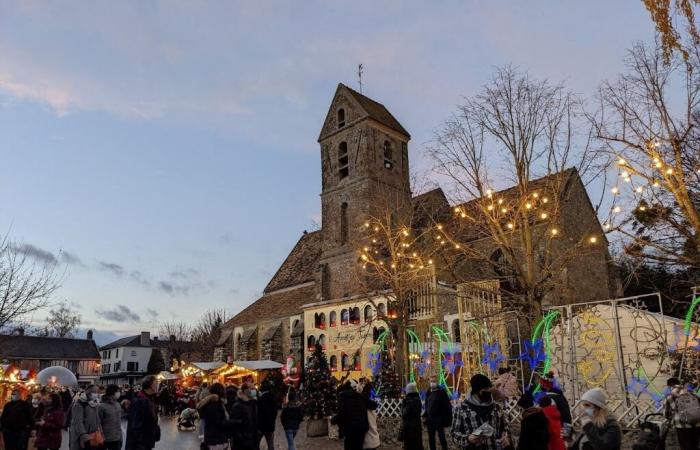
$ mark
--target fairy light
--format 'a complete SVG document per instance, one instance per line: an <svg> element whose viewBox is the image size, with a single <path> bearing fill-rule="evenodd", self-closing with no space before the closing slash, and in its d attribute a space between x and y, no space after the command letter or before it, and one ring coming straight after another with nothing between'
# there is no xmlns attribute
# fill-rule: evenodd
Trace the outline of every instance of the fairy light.
<svg viewBox="0 0 700 450"><path fill-rule="evenodd" d="M643 190L642 186L639 186L634 190L638 193L642 193L643 191Z"/></svg>
<svg viewBox="0 0 700 450"><path fill-rule="evenodd" d="M646 206L640 206L638 209L641 211L646 211L647 207L646 209Z"/></svg>
<svg viewBox="0 0 700 450"><path fill-rule="evenodd" d="M539 216L543 219L546 219L548 217L546 213L543 213Z"/></svg>
<svg viewBox="0 0 700 450"><path fill-rule="evenodd" d="M626 161L622 158L621 157L618 161L618 165L622 166L626 165Z"/></svg>
<svg viewBox="0 0 700 450"><path fill-rule="evenodd" d="M525 205L526 209L530 209L532 208L532 204L530 203L526 203Z"/></svg>
<svg viewBox="0 0 700 450"><path fill-rule="evenodd" d="M500 205L503 203L503 199L498 199L497 203ZM699 171L700 173L700 168Z"/></svg>
<svg viewBox="0 0 700 450"><path fill-rule="evenodd" d="M431 258L428 262L429 265L432 265L433 264L433 260Z"/></svg>
<svg viewBox="0 0 700 450"><path fill-rule="evenodd" d="M613 209L613 212L618 213L622 210L621 209L619 206L615 206Z"/></svg>
<svg viewBox="0 0 700 450"><path fill-rule="evenodd" d="M672 175L673 174L673 170L672 168L668 168L666 171L667 176L668 175Z"/></svg>
<svg viewBox="0 0 700 450"><path fill-rule="evenodd" d="M598 243L597 242L597 237L595 236L593 236L589 238L589 242L592 244Z"/></svg>
<svg viewBox="0 0 700 450"><path fill-rule="evenodd" d="M612 194L618 194L619 192L619 188L617 187L613 187L611 190Z"/></svg>
<svg viewBox="0 0 700 450"><path fill-rule="evenodd" d="M551 234L554 236L558 235L559 231L555 228L554 228L550 230Z"/></svg>
<svg viewBox="0 0 700 450"><path fill-rule="evenodd" d="M611 227L611 225L610 224L606 222L603 226L605 230L609 230Z"/></svg>
<svg viewBox="0 0 700 450"><path fill-rule="evenodd" d="M486 193L489 198L492 196L493 192L491 189L487 189Z"/></svg>
<svg viewBox="0 0 700 450"><path fill-rule="evenodd" d="M487 208L488 211L492 211L494 208L494 206L492 205L488 205Z"/></svg>
<svg viewBox="0 0 700 450"><path fill-rule="evenodd" d="M625 170L621 172L621 176L624 178L629 178L630 176L629 172Z"/></svg>
<svg viewBox="0 0 700 450"><path fill-rule="evenodd" d="M548 202L548 198L546 197L545 196L542 200L543 203L547 203Z"/></svg>
<svg viewBox="0 0 700 450"><path fill-rule="evenodd" d="M370 226L369 222L365 222L364 226L367 228L371 227Z"/></svg>
<svg viewBox="0 0 700 450"><path fill-rule="evenodd" d="M507 228L511 229L515 228L514 227L513 223L508 223L507 226Z"/></svg>
<svg viewBox="0 0 700 450"><path fill-rule="evenodd" d="M662 167L662 163L659 161L655 163L655 167L657 168L661 168Z"/></svg>
<svg viewBox="0 0 700 450"><path fill-rule="evenodd" d="M652 185L654 187L659 187L660 185L661 184L657 181L654 181Z"/></svg>
<svg viewBox="0 0 700 450"><path fill-rule="evenodd" d="M459 244L456 244L455 247L455 249L460 249L461 248Z"/></svg>
<svg viewBox="0 0 700 450"><path fill-rule="evenodd" d="M538 198L539 194L536 192L535 192L532 194L533 198Z"/></svg>
<svg viewBox="0 0 700 450"><path fill-rule="evenodd" d="M501 211L502 213L506 213L508 211L507 208L502 208Z"/></svg>

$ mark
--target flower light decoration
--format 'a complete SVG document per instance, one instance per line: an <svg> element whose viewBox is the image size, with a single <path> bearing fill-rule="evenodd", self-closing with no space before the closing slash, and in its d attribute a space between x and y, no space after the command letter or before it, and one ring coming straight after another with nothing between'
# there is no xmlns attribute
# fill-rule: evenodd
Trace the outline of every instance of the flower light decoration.
<svg viewBox="0 0 700 450"><path fill-rule="evenodd" d="M633 372L633 375L630 381L626 387L626 391L638 398L643 395L649 395L654 402L657 408L661 406L669 393L670 393L670 389L668 390L660 391L654 387L644 369L641 366Z"/></svg>
<svg viewBox="0 0 700 450"><path fill-rule="evenodd" d="M544 341L540 338L533 340L525 340L523 344L524 349L522 353L520 354L519 359L527 362L531 371L533 371L543 362L547 360L547 355L544 349Z"/></svg>
<svg viewBox="0 0 700 450"><path fill-rule="evenodd" d="M370 368L373 377L376 377L379 373L381 369L382 365L381 355L381 351L373 351L369 353L368 369Z"/></svg>
<svg viewBox="0 0 700 450"><path fill-rule="evenodd" d="M486 341L483 345L484 356L482 360L482 364L486 365L491 372L496 372L501 363L505 361L506 359L505 355L502 353L499 342L496 341L490 344Z"/></svg>

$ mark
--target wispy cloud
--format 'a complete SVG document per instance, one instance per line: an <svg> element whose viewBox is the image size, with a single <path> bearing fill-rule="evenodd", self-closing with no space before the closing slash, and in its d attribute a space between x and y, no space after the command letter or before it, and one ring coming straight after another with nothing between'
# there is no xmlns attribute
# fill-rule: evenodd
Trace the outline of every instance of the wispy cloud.
<svg viewBox="0 0 700 450"><path fill-rule="evenodd" d="M125 322L140 322L141 318L138 314L128 307L124 305L116 305L116 307L111 309L95 309L95 313L99 316L109 321L124 323Z"/></svg>
<svg viewBox="0 0 700 450"><path fill-rule="evenodd" d="M183 279L189 279L194 277L198 277L200 273L198 270L191 268L187 268L183 269L177 269L169 273L170 278Z"/></svg>
<svg viewBox="0 0 700 450"><path fill-rule="evenodd" d="M47 264L57 264L58 260L52 252L42 249L30 244L21 244L14 246L15 251L40 262Z"/></svg>
<svg viewBox="0 0 700 450"><path fill-rule="evenodd" d="M154 309L148 308L146 310L146 314L153 320L157 319L159 315L159 312Z"/></svg>
<svg viewBox="0 0 700 450"><path fill-rule="evenodd" d="M73 265L84 267L85 266L81 259L76 255L67 251L63 250L60 253L60 259L62 263Z"/></svg>
<svg viewBox="0 0 700 450"><path fill-rule="evenodd" d="M159 288L164 292L171 295L188 295L190 291L190 287L188 286L178 285L170 282L164 281L160 281L158 284Z"/></svg>
<svg viewBox="0 0 700 450"><path fill-rule="evenodd" d="M106 262L102 261L98 261L98 270L109 272L117 276L121 277L124 273L124 269L121 265L114 263Z"/></svg>
<svg viewBox="0 0 700 450"><path fill-rule="evenodd" d="M150 287L152 283L147 279L144 276L140 271L136 270L129 272L129 279L142 286L146 288Z"/></svg>

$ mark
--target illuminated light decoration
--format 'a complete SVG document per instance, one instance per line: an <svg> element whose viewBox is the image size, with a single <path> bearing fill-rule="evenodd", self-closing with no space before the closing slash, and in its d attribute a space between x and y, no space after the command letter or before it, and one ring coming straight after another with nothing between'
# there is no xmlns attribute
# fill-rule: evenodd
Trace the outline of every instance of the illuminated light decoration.
<svg viewBox="0 0 700 450"><path fill-rule="evenodd" d="M605 222L603 226L605 230L609 230L611 227L610 223Z"/></svg>
<svg viewBox="0 0 700 450"><path fill-rule="evenodd" d="M455 206L454 211L455 213L459 213L460 212L460 208L456 207Z"/></svg>
<svg viewBox="0 0 700 450"><path fill-rule="evenodd" d="M492 205L488 205L487 208L488 211L492 211L494 208L494 206Z"/></svg>
<svg viewBox="0 0 700 450"><path fill-rule="evenodd" d="M535 198L538 198L539 194L536 192L535 192L531 195Z"/></svg>
<svg viewBox="0 0 700 450"><path fill-rule="evenodd" d="M530 209L532 208L532 204L530 203L526 203L525 205L526 209Z"/></svg>
<svg viewBox="0 0 700 450"><path fill-rule="evenodd" d="M461 213L461 218L466 218L466 214L465 213Z"/></svg>
<svg viewBox="0 0 700 450"><path fill-rule="evenodd" d="M482 364L486 365L491 372L496 372L501 363L505 361L506 359L505 355L501 352L500 344L497 342L490 344L486 341L483 345L484 356L482 360Z"/></svg>
<svg viewBox="0 0 700 450"><path fill-rule="evenodd" d="M494 192L490 189L487 189L486 193L487 195L487 197L491 198L493 193Z"/></svg>
<svg viewBox="0 0 700 450"><path fill-rule="evenodd" d="M443 228L444 227L440 224L437 225L438 230L442 230Z"/></svg>
<svg viewBox="0 0 700 450"><path fill-rule="evenodd" d="M377 241L376 239L372 239L372 243L375 243L376 245Z"/></svg>
<svg viewBox="0 0 700 450"><path fill-rule="evenodd" d="M652 185L654 187L659 187L660 185L661 184L657 181L654 181Z"/></svg>
<svg viewBox="0 0 700 450"><path fill-rule="evenodd" d="M541 337L544 342L544 349L545 355L544 366L541 373L543 375L549 372L551 367L552 344L551 341L551 329L553 321L559 316L560 312L556 310L551 310L537 323L531 337L531 343L534 343L538 337ZM534 391L536 393L542 388L538 385Z"/></svg>
<svg viewBox="0 0 700 450"><path fill-rule="evenodd" d="M498 199L497 203L500 205L503 203L503 199Z"/></svg>
<svg viewBox="0 0 700 450"><path fill-rule="evenodd" d="M459 368L464 367L464 363L461 359L461 354L458 350L454 348L454 344L451 340L449 334L444 330L436 325L431 328L433 333L438 339L438 385L444 386L449 396L452 396L451 390L447 383L446 372L453 377L453 385L454 393L459 394L459 383L462 376L455 376L455 371Z"/></svg>
<svg viewBox="0 0 700 450"><path fill-rule="evenodd" d="M456 244L455 247L455 249L460 249L461 248L459 244Z"/></svg>
<svg viewBox="0 0 700 450"><path fill-rule="evenodd" d="M365 222L364 226L367 228L371 227L370 226L369 222Z"/></svg>
<svg viewBox="0 0 700 450"><path fill-rule="evenodd" d="M410 233L406 230L403 230L403 232L404 236L408 236L409 234ZM438 226L438 229L441 229L441 226Z"/></svg>
<svg viewBox="0 0 700 450"><path fill-rule="evenodd" d="M692 317L695 310L697 306L700 301L700 296L694 298L686 314L684 322L684 333L687 338L690 334L690 329L692 322Z"/></svg>
<svg viewBox="0 0 700 450"><path fill-rule="evenodd" d="M624 178L624 181L628 183L632 183L630 182L632 181L630 177L626 177L628 178Z"/></svg>
<svg viewBox="0 0 700 450"><path fill-rule="evenodd" d="M376 232L380 231L379 230L379 227L375 227L374 230Z"/></svg>
<svg viewBox="0 0 700 450"><path fill-rule="evenodd" d="M545 196L542 200L543 203L547 203L548 202L548 198L546 197Z"/></svg>
<svg viewBox="0 0 700 450"><path fill-rule="evenodd" d="M618 213L622 210L621 209L619 206L615 206L613 209L613 212Z"/></svg>
<svg viewBox="0 0 700 450"><path fill-rule="evenodd" d="M406 332L409 338L409 345L414 343L416 347L419 348L421 347L421 342L416 333L411 329L406 329ZM410 364L410 369L409 382L415 382L414 364ZM413 355L413 359L417 359L419 355L414 354L408 357L411 358Z"/></svg>
<svg viewBox="0 0 700 450"><path fill-rule="evenodd" d="M667 176L668 175L672 175L673 174L673 170L672 168L668 168L666 171Z"/></svg>
<svg viewBox="0 0 700 450"><path fill-rule="evenodd" d="M533 341L526 339L523 344L523 352L519 355L519 359L527 362L531 371L533 371L543 362L547 359L547 356L544 349L544 343L542 339L538 338Z"/></svg>
<svg viewBox="0 0 700 450"><path fill-rule="evenodd" d="M656 162L655 165L656 168L662 168L662 163L660 162Z"/></svg>
<svg viewBox="0 0 700 450"><path fill-rule="evenodd" d="M618 165L622 166L626 165L626 161L622 158L621 157L618 161Z"/></svg>
<svg viewBox="0 0 700 450"><path fill-rule="evenodd" d="M558 235L559 231L555 228L554 228L550 230L550 232L553 236Z"/></svg>
<svg viewBox="0 0 700 450"><path fill-rule="evenodd" d="M583 323L583 330L580 336L581 349L588 350L588 357L578 363L577 365L584 381L589 386L601 386L605 384L607 380L613 372L615 356L608 348L615 348L612 331L603 329L603 325L602 320L589 310L580 315L580 319ZM586 347L585 343L590 343L590 347Z"/></svg>
<svg viewBox="0 0 700 450"><path fill-rule="evenodd" d="M507 208L502 208L501 211L502 213L506 213L508 211Z"/></svg>
<svg viewBox="0 0 700 450"><path fill-rule="evenodd" d="M507 226L507 228L511 229L515 228L514 227L513 223L508 223Z"/></svg>
<svg viewBox="0 0 700 450"><path fill-rule="evenodd" d="M593 244L595 244L597 241L597 237L593 236L589 238L589 242Z"/></svg>
<svg viewBox="0 0 700 450"><path fill-rule="evenodd" d="M428 264L431 265L433 264L433 260L432 259L428 261Z"/></svg>
<svg viewBox="0 0 700 450"><path fill-rule="evenodd" d="M641 211L646 211L647 208L644 206L640 206L638 209Z"/></svg>
<svg viewBox="0 0 700 450"><path fill-rule="evenodd" d="M642 186L638 186L635 190L637 193L641 193L643 192L643 188Z"/></svg>
<svg viewBox="0 0 700 450"><path fill-rule="evenodd" d="M619 188L615 187L614 186L611 190L612 194L618 194L619 192Z"/></svg>
<svg viewBox="0 0 700 450"><path fill-rule="evenodd" d="M540 215L541 219L545 219L549 216L545 213L543 213Z"/></svg>
<svg viewBox="0 0 700 450"><path fill-rule="evenodd" d="M625 178L629 178L630 176L629 172L626 171L626 170L621 172L621 177Z"/></svg>

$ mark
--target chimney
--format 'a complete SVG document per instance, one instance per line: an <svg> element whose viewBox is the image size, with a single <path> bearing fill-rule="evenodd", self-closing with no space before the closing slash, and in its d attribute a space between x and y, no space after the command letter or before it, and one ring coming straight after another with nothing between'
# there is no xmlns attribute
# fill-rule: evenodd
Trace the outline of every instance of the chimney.
<svg viewBox="0 0 700 450"><path fill-rule="evenodd" d="M87 339L89 340L93 340L93 331L90 329L89 329L86 334Z"/></svg>
<svg viewBox="0 0 700 450"><path fill-rule="evenodd" d="M141 334L140 341L140 345L144 347L150 347L150 332L146 331L142 331Z"/></svg>
<svg viewBox="0 0 700 450"><path fill-rule="evenodd" d="M17 335L22 336L25 334L25 331L23 327L18 327L16 330Z"/></svg>

